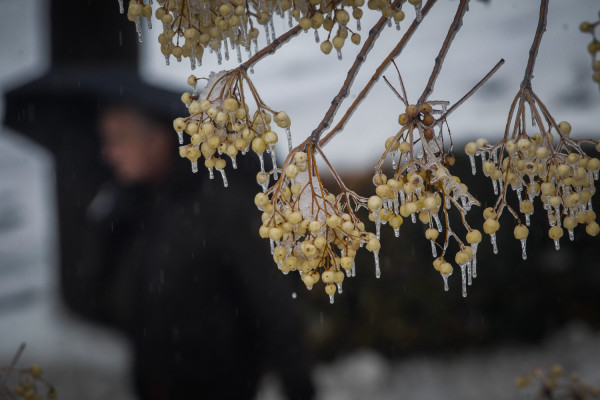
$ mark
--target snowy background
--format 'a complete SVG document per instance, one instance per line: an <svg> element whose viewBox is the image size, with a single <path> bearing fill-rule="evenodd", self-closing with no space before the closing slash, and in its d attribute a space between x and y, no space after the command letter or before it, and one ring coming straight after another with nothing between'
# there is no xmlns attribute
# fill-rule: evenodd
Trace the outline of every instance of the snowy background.
<svg viewBox="0 0 600 400"><path fill-rule="evenodd" d="M61 399L132 399L132 392L127 379L129 357L127 344L117 335L83 323L70 316L61 307L56 296L56 227L51 159L47 153L12 132L3 131L0 137L0 365L6 365L21 341L28 344L20 365L38 362L46 367L48 379L56 384ZM514 378L536 366L562 363L568 371L579 370L584 381L600 385L600 334L575 321L535 346L504 345L498 348L441 356L430 355L391 362L369 349L360 349L319 367L314 373L321 399L405 398L410 399L516 399ZM501 57L507 64L449 120L456 142L475 137L497 138L503 130L508 107L521 81L538 11L537 0L493 0L489 3L474 2L452 47L432 98L455 101L473 86ZM600 137L600 95L592 80L587 46L590 36L579 33L579 22L597 15L600 5L597 0L552 0L547 29L538 58L533 86L558 120L570 120L575 135ZM322 55L311 32L292 39L293 43L257 65L252 78L266 103L289 112L296 143L315 128L339 87L356 50L350 43L343 49L344 59L339 63L334 54ZM12 87L42 74L48 65L46 3L41 0L0 0L0 87ZM383 150L382 139L394 133L400 103L383 82L379 82L345 129L325 150L333 163L346 175L367 171ZM410 99L417 99L423 89L442 39L453 16L457 1L441 0L426 19L398 61ZM166 67L155 40L159 30L144 33L141 74L149 81L170 88L185 89L186 77L192 72L187 63ZM349 98L354 97L409 23L407 19L400 33L387 27L359 74ZM277 383L267 378L258 398L278 399ZM208 54L203 67L194 74L234 67L234 61L219 67ZM363 19L363 40L374 20ZM285 31L286 24L276 20L277 33ZM387 71L388 79L397 83L395 72ZM407 18L412 18L412 11L407 7Z"/></svg>

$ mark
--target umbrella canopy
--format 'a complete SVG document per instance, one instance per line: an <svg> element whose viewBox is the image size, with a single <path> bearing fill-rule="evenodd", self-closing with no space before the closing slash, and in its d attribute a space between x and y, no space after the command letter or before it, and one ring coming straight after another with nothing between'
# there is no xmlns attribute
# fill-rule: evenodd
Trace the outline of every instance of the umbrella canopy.
<svg viewBox="0 0 600 400"><path fill-rule="evenodd" d="M185 111L177 93L156 87L141 80L137 72L138 54L135 28L119 10L118 3L93 1L67 2L56 0L50 4L51 56L51 67L44 75L27 84L10 89L5 95L5 125L28 137L50 150L54 157L56 178L61 258L61 283L64 288L77 279L71 268L75 261L71 250L77 248L86 210L102 182L109 177L108 171L101 161L97 122L98 111L111 104L125 104L139 109L165 123ZM175 133L172 146L176 146Z"/></svg>

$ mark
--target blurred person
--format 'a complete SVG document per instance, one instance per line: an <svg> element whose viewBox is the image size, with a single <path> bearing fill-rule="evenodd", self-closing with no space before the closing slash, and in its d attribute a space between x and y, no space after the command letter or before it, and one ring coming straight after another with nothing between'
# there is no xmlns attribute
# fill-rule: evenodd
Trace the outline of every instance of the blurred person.
<svg viewBox="0 0 600 400"><path fill-rule="evenodd" d="M313 393L307 351L303 345L302 324L286 281L273 269L267 246L258 236L258 215L253 208L253 197L256 191L251 164L241 160L238 175L229 170L230 188L223 188L222 182L211 182L205 169L199 174L192 174L187 160L176 160L175 134L169 124L153 117L149 112L129 104L116 104L106 108L99 120L103 158L115 177L103 185L87 210L87 226L80 250L81 256L74 269L78 283L67 289L70 298L80 300L73 307L82 314L125 331L134 346L134 372L138 393L142 399L181 399L185 398L250 399L254 397L260 377L269 363L281 377L288 399L310 399Z"/></svg>
<svg viewBox="0 0 600 400"><path fill-rule="evenodd" d="M244 179L242 171L257 171L240 160L240 173L237 177L229 170L230 188L224 189L221 182L209 182L206 169L192 175L187 160L179 160L170 121L184 110L178 94L143 82L138 75L138 44L134 26L115 8L100 2L49 2L50 36L50 69L36 80L7 90L4 124L49 149L54 157L61 294L65 303L80 315L125 332L134 348L134 374L141 399L226 398L252 398L261 375L269 365L278 371L289 399L310 398L312 394L306 350L302 343L302 323L286 285L290 283L273 268L267 245L257 235L259 216L251 201L258 188L253 175ZM90 353L104 351L101 343L89 343ZM90 388L87 397L93 398L97 390Z"/></svg>

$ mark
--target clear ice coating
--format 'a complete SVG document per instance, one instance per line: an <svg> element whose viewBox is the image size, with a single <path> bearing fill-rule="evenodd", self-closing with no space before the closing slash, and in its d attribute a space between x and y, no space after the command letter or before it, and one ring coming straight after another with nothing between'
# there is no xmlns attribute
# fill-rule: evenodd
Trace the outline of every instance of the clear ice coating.
<svg viewBox="0 0 600 400"><path fill-rule="evenodd" d="M421 2L419 2L414 6L416 15L415 18L417 22L421 22L421 21L423 17L422 13Z"/></svg>
<svg viewBox="0 0 600 400"><path fill-rule="evenodd" d="M274 179L278 179L278 173L276 156L274 147L273 146L270 150L271 157L273 169L273 175Z"/></svg>
<svg viewBox="0 0 600 400"><path fill-rule="evenodd" d="M262 153L258 155L260 161L261 171L262 174L265 174L264 161L264 157Z"/></svg>
<svg viewBox="0 0 600 400"><path fill-rule="evenodd" d="M238 44L236 44L236 50L238 63L242 63L242 61L241 46Z"/></svg>
<svg viewBox="0 0 600 400"><path fill-rule="evenodd" d="M276 38L276 34L274 24L272 16L269 20L269 24L272 38L272 41L275 42Z"/></svg>
<svg viewBox="0 0 600 400"><path fill-rule="evenodd" d="M493 232L490 236L491 243L493 247L493 252L494 254L498 254L498 250L497 243L496 234L494 233Z"/></svg>
<svg viewBox="0 0 600 400"><path fill-rule="evenodd" d="M143 42L143 35L140 21L138 16L138 18L135 22L136 31L138 35L138 39L140 43Z"/></svg>
<svg viewBox="0 0 600 400"><path fill-rule="evenodd" d="M395 228L394 231L395 237L398 238L400 233L400 232L399 228Z"/></svg>
<svg viewBox="0 0 600 400"><path fill-rule="evenodd" d="M568 232L570 241L574 241L575 237L574 236L574 231L571 229L569 229Z"/></svg>
<svg viewBox="0 0 600 400"><path fill-rule="evenodd" d="M337 49L337 54L338 60L342 60L342 54L340 49Z"/></svg>
<svg viewBox="0 0 600 400"><path fill-rule="evenodd" d="M556 250L560 250L560 245L559 240L554 240L555 248Z"/></svg>
<svg viewBox="0 0 600 400"><path fill-rule="evenodd" d="M375 275L378 280L381 276L380 264L379 257L379 250L376 250L372 253L374 254L375 266Z"/></svg>
<svg viewBox="0 0 600 400"><path fill-rule="evenodd" d="M320 42L320 38L319 37L318 32L316 29L314 32L315 40L315 42L318 43Z"/></svg>
<svg viewBox="0 0 600 400"><path fill-rule="evenodd" d="M376 211L376 219L375 223L376 227L376 234L377 240L380 240L381 222L379 211Z"/></svg>
<svg viewBox="0 0 600 400"><path fill-rule="evenodd" d="M197 173L198 171L198 164L197 160L195 160L191 162L192 171L193 173Z"/></svg>
<svg viewBox="0 0 600 400"><path fill-rule="evenodd" d="M334 304L334 295L329 295L330 300L330 304Z"/></svg>
<svg viewBox="0 0 600 400"><path fill-rule="evenodd" d="M274 242L271 238L270 241L270 247L271 255L275 254L274 253Z"/></svg>
<svg viewBox="0 0 600 400"><path fill-rule="evenodd" d="M228 187L228 182L226 176L225 170L223 169L218 169L218 170L221 174L223 181L223 183L224 187Z"/></svg>
<svg viewBox="0 0 600 400"><path fill-rule="evenodd" d="M184 140L183 133L183 131L177 131L178 139L179 140L179 144L183 144Z"/></svg>
<svg viewBox="0 0 600 400"><path fill-rule="evenodd" d="M522 254L522 258L523 260L527 260L526 247L526 239L522 239L520 240L521 244Z"/></svg>
<svg viewBox="0 0 600 400"><path fill-rule="evenodd" d="M351 276L354 277L356 276L356 266L354 260L353 263L351 271Z"/></svg>
<svg viewBox="0 0 600 400"><path fill-rule="evenodd" d="M211 166L209 169L208 167L209 173L209 179L212 179L210 180L214 179L214 176L213 169Z"/></svg>
<svg viewBox="0 0 600 400"><path fill-rule="evenodd" d="M271 43L271 39L269 29L268 23L264 25L265 33L265 37L267 45L270 45ZM257 50L256 52L258 52Z"/></svg>
<svg viewBox="0 0 600 400"><path fill-rule="evenodd" d="M435 213L434 215L433 213L433 218L436 224L438 232L440 232L441 233L443 229L441 223L441 222L437 213Z"/></svg>
<svg viewBox="0 0 600 400"><path fill-rule="evenodd" d="M120 13L123 14L124 14L124 9L123 0L118 0Z"/></svg>
<svg viewBox="0 0 600 400"><path fill-rule="evenodd" d="M476 252L477 254L478 243L472 243L471 246L473 256L472 261L472 272L473 278L476 278L477 276L477 270L476 265L477 267L477 263Z"/></svg>
<svg viewBox="0 0 600 400"><path fill-rule="evenodd" d="M467 282L469 286L472 285L472 267L471 260L469 260L466 265L467 267Z"/></svg>
<svg viewBox="0 0 600 400"><path fill-rule="evenodd" d="M530 214L525 214L526 226L530 226Z"/></svg>
<svg viewBox="0 0 600 400"><path fill-rule="evenodd" d="M227 40L223 40L224 48L224 57L227 62L229 59L229 50L227 42Z"/></svg>
<svg viewBox="0 0 600 400"><path fill-rule="evenodd" d="M437 252L436 245L435 241L431 240L430 243L431 241L432 256L435 258L437 258Z"/></svg>
<svg viewBox="0 0 600 400"><path fill-rule="evenodd" d="M288 127L284 129L286 129L286 133L288 142L288 149L291 153L292 148L293 150L292 143L292 136L291 132L290 127Z"/></svg>
<svg viewBox="0 0 600 400"><path fill-rule="evenodd" d="M297 293L296 292L292 292L291 297L294 299L298 298L297 297Z"/></svg>
<svg viewBox="0 0 600 400"><path fill-rule="evenodd" d="M471 167L471 169L472 175L476 175L476 166L475 159L474 155L469 154L468 156L470 161Z"/></svg>
<svg viewBox="0 0 600 400"><path fill-rule="evenodd" d="M361 30L361 26L360 19L358 19L356 20L357 24L357 31L360 31Z"/></svg>
<svg viewBox="0 0 600 400"><path fill-rule="evenodd" d="M340 283L336 284L337 288L337 292L340 294L344 293L343 292L342 284L338 284Z"/></svg>
<svg viewBox="0 0 600 400"><path fill-rule="evenodd" d="M444 289L445 291L449 291L449 288L448 279L450 275L448 274L442 274L442 276L444 283Z"/></svg>
<svg viewBox="0 0 600 400"><path fill-rule="evenodd" d="M461 270L462 290L462 295L463 297L467 297L467 291L466 272L466 264L461 264L460 266Z"/></svg>

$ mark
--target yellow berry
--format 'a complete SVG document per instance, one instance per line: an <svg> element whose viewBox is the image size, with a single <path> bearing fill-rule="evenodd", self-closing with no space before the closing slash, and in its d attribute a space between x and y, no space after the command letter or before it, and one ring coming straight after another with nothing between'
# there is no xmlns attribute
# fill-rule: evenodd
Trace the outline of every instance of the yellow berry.
<svg viewBox="0 0 600 400"><path fill-rule="evenodd" d="M558 128L561 134L565 135L569 135L571 132L571 126L569 122L565 121L562 121L558 123Z"/></svg>
<svg viewBox="0 0 600 400"><path fill-rule="evenodd" d="M475 142L469 142L465 147L465 153L469 155L475 155L477 151L477 146Z"/></svg>
<svg viewBox="0 0 600 400"><path fill-rule="evenodd" d="M581 23L579 27L582 32L590 32L591 30L592 25L588 22L585 21Z"/></svg>
<svg viewBox="0 0 600 400"><path fill-rule="evenodd" d="M381 246L379 241L375 238L373 238L369 240L366 246L366 249L369 251L373 252L379 250Z"/></svg>
<svg viewBox="0 0 600 400"><path fill-rule="evenodd" d="M265 142L262 138L258 137L252 141L252 149L255 153L260 154L264 153L267 147Z"/></svg>
<svg viewBox="0 0 600 400"><path fill-rule="evenodd" d="M466 234L466 241L470 244L480 243L482 239L482 236L480 231L478 230L473 230Z"/></svg>
<svg viewBox="0 0 600 400"><path fill-rule="evenodd" d="M586 233L591 236L595 236L599 234L597 233L600 233L600 227L597 222L592 222L586 225Z"/></svg>
<svg viewBox="0 0 600 400"><path fill-rule="evenodd" d="M443 275L451 275L453 271L453 268L450 263L444 262L439 266L439 272Z"/></svg>
<svg viewBox="0 0 600 400"><path fill-rule="evenodd" d="M383 203L382 199L378 196L374 196L376 195L372 196L371 196L368 201L368 206L371 211L375 211L381 208Z"/></svg>
<svg viewBox="0 0 600 400"><path fill-rule="evenodd" d="M485 221L483 225L484 231L485 233L490 235L493 234L499 230L500 225L498 221L490 218Z"/></svg>
<svg viewBox="0 0 600 400"><path fill-rule="evenodd" d="M562 228L558 226L554 226L550 228L548 232L549 237L554 240L558 240L562 237L564 233Z"/></svg>
<svg viewBox="0 0 600 400"><path fill-rule="evenodd" d="M325 292L329 295L331 296L335 294L337 289L335 284L331 283L330 283L325 286Z"/></svg>
<svg viewBox="0 0 600 400"><path fill-rule="evenodd" d="M426 230L425 235L428 240L436 240L439 235L439 233L437 229L433 228L430 228Z"/></svg>
<svg viewBox="0 0 600 400"><path fill-rule="evenodd" d="M399 215L395 214L390 218L389 222L390 226L394 229L398 229L402 224L403 222L403 218Z"/></svg>
<svg viewBox="0 0 600 400"><path fill-rule="evenodd" d="M528 200L523 200L521 203L520 207L520 211L524 214L532 214L533 212L534 207L532 202Z"/></svg>
<svg viewBox="0 0 600 400"><path fill-rule="evenodd" d="M456 253L455 258L455 262L459 265L465 265L469 260L470 259L468 254L467 253L463 251L460 251Z"/></svg>
<svg viewBox="0 0 600 400"><path fill-rule="evenodd" d="M322 227L322 224L318 221L310 221L308 228L312 233L316 233L320 231Z"/></svg>
<svg viewBox="0 0 600 400"><path fill-rule="evenodd" d="M517 225L514 229L513 233L515 238L519 240L524 240L528 237L529 231L527 227L523 225Z"/></svg>

